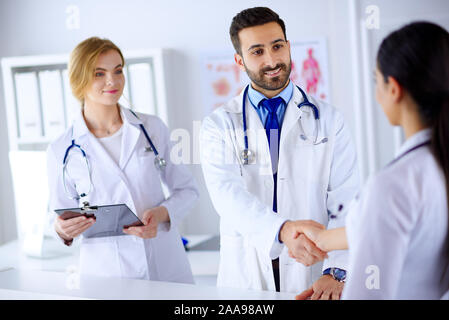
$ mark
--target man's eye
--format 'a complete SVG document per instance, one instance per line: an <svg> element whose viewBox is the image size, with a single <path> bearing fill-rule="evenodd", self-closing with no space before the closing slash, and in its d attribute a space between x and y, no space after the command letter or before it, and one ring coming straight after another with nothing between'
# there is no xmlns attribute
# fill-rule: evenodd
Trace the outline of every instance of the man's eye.
<svg viewBox="0 0 449 320"><path fill-rule="evenodd" d="M123 70L121 69L119 70L118 71L117 69L116 74L122 74L123 72Z"/></svg>
<svg viewBox="0 0 449 320"><path fill-rule="evenodd" d="M279 44L280 45L275 45L273 48L276 50L281 49L283 46Z"/></svg>
<svg viewBox="0 0 449 320"><path fill-rule="evenodd" d="M253 52L254 55L258 55L262 54L263 50L261 49L257 50Z"/></svg>

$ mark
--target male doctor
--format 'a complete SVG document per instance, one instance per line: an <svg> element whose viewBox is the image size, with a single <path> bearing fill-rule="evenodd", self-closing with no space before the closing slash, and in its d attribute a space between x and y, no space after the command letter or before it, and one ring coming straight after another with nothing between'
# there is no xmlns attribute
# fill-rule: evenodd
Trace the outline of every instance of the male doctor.
<svg viewBox="0 0 449 320"><path fill-rule="evenodd" d="M220 216L221 249L217 285L222 286L301 293L302 297L316 299L339 299L344 284L347 255L345 251L333 252L328 256L303 235L296 231L301 224L335 227L345 221L341 213L339 219L330 220L329 215L337 211L354 197L359 186L355 151L348 131L339 112L335 109L302 93L289 79L291 68L290 44L286 37L285 25L276 13L267 8L259 7L242 11L234 17L230 29L231 40L236 51L235 60L238 66L248 74L251 84L236 97L204 119L201 130L201 161L206 184L214 206ZM319 119L315 119L315 112L309 106L297 107L307 99L317 106Z"/></svg>

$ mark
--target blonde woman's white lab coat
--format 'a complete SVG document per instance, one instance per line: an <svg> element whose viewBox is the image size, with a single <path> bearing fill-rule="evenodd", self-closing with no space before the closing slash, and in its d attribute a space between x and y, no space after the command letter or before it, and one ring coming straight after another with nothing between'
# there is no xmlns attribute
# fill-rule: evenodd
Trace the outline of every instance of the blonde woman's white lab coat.
<svg viewBox="0 0 449 320"><path fill-rule="evenodd" d="M428 129L419 132L409 138L399 150L398 155L407 154L385 168L375 176L369 180L362 193L352 203L346 219L346 230L349 249L349 263L347 279L342 295L342 299L440 299L449 288L448 249L448 212L445 179L442 171L432 153L428 145L407 153L411 149L430 139L431 133Z"/></svg>
<svg viewBox="0 0 449 320"><path fill-rule="evenodd" d="M332 267L346 268L347 252L342 251L331 253L329 259L309 267L304 266L288 256L288 249L276 240L278 230L287 219L294 220L311 219L328 226L328 210L336 211L339 205L346 203L356 195L359 182L355 151L348 131L339 112L326 104L312 100L318 106L321 116L318 141L326 137L328 141L317 146L301 139L300 118L305 132L314 141L315 120L309 107L298 109L298 104L304 100L297 87L286 109L281 132L277 192L277 214L272 211L274 184L268 142L261 120L247 98L246 107L249 147L256 155L255 163L244 166L239 156L244 148L242 109L243 92L204 119L201 131L201 159L205 181L213 204L220 217L221 248L217 286L223 286L275 291L275 286L271 260L280 257L280 290L298 293L308 288L321 276L323 268Z"/></svg>
<svg viewBox="0 0 449 320"><path fill-rule="evenodd" d="M80 273L91 275L189 283L193 283L192 273L177 226L193 206L198 197L197 187L188 169L182 165L174 165L170 160L170 150L169 131L163 122L155 116L139 114L140 121L128 109L121 107L123 126L122 146L119 165L112 159L92 133L88 129L81 113L70 128L48 148L48 164L51 210L77 207L81 205L78 201L69 199L64 191L62 180L62 166L64 154L73 139L85 150L92 169L93 191L86 197L91 205L106 205L124 203L141 218L145 210L159 206L164 206L168 209L170 223L159 224L157 238L145 239L130 235L101 238L82 238L80 248ZM72 160L68 172L71 178L67 180L67 188L74 195L88 190L88 178L84 163L79 157ZM160 154L167 162L167 167L160 174L154 165L154 152L144 152L148 144L139 124L143 124ZM161 180L168 188L170 195L166 198L162 189ZM75 184L79 190L74 190Z"/></svg>

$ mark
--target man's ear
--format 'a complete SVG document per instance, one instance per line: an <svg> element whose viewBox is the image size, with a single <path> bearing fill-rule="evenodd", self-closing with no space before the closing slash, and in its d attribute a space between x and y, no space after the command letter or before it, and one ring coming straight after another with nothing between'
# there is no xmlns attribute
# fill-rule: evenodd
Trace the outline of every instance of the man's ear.
<svg viewBox="0 0 449 320"><path fill-rule="evenodd" d="M246 71L244 64L243 59L241 55L237 53L236 54L235 52L234 57L236 63L242 71Z"/></svg>
<svg viewBox="0 0 449 320"><path fill-rule="evenodd" d="M403 97L404 93L404 91L402 87L399 83L394 77L390 76L388 78L388 90L392 97L394 101L394 102L398 103Z"/></svg>

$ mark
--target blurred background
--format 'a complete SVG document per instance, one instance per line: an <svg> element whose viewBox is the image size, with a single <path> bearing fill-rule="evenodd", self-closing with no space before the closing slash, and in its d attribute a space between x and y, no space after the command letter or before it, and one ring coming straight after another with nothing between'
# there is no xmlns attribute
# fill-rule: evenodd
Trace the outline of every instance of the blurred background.
<svg viewBox="0 0 449 320"><path fill-rule="evenodd" d="M77 107L67 86L66 67L68 54L81 41L92 36L109 38L121 48L127 60L127 100L122 103L140 111L159 115L173 131L188 133L191 153L182 155L198 182L200 190L200 201L179 228L182 235L219 235L219 218L212 205L205 186L198 158L198 131L201 120L221 103L235 95L248 80L234 68L233 51L228 31L232 18L243 9L256 6L268 6L279 14L286 24L288 38L291 42L294 65L293 80L318 98L329 102L343 113L357 149L359 163L363 182L391 159L403 139L402 132L390 127L375 99L373 75L376 51L383 37L393 30L411 21L428 20L449 28L449 2L445 0L283 0L269 1L237 0L165 0L0 0L0 56L2 60L0 86L0 245L21 239L28 233L46 234L45 217L48 194L44 151L48 143L68 126Z"/></svg>

